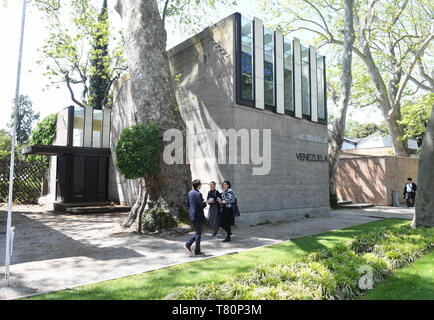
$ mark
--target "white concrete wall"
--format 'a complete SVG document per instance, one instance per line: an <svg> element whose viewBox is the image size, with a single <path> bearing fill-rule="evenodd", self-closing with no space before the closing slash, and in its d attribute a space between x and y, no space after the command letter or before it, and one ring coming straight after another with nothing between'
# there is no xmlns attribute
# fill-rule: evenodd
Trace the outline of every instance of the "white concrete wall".
<svg viewBox="0 0 434 320"><path fill-rule="evenodd" d="M111 109L104 109L103 112L103 116L102 135L102 147L105 148L109 148L110 146L110 121Z"/></svg>
<svg viewBox="0 0 434 320"><path fill-rule="evenodd" d="M254 62L255 74L255 107L259 109L265 109L264 98L264 51L263 28L263 21L255 17L254 20L254 40L255 58Z"/></svg>
<svg viewBox="0 0 434 320"><path fill-rule="evenodd" d="M68 114L69 108L65 108L58 112L56 130L56 136L53 142L53 145L66 146L67 144L67 133L68 129L69 113Z"/></svg>
<svg viewBox="0 0 434 320"><path fill-rule="evenodd" d="M315 122L318 122L318 110L317 89L317 70L316 49L312 47L311 46L309 51L310 57L310 71L311 91L310 89L311 97L311 120Z"/></svg>

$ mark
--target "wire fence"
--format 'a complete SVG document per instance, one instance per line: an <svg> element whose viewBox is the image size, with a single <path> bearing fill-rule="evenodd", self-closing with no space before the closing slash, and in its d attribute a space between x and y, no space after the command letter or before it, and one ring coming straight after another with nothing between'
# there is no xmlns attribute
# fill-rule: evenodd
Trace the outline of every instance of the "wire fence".
<svg viewBox="0 0 434 320"><path fill-rule="evenodd" d="M44 178L47 178L48 171L46 167L46 163L43 161L34 161L16 160L14 167L13 203L28 204L36 204L39 198L42 194L42 187ZM0 158L0 202L8 202L9 185L10 163L10 158Z"/></svg>

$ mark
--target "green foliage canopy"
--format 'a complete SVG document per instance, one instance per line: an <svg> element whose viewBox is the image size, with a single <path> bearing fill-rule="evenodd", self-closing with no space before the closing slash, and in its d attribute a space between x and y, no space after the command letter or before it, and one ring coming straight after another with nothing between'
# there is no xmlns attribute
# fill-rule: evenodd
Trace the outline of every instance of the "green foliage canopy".
<svg viewBox="0 0 434 320"><path fill-rule="evenodd" d="M30 143L32 145L52 145L56 136L57 122L57 112L56 114L52 114L48 116L36 125L36 128L32 131ZM49 163L49 158L46 156L29 156L26 160L31 161L43 162L48 169Z"/></svg>
<svg viewBox="0 0 434 320"><path fill-rule="evenodd" d="M34 113L32 106L32 103L29 97L25 95L20 95L17 103L14 101L17 105L17 110L16 133L16 138L17 144L22 144L28 142L31 133L32 127L33 122L39 119L40 115L39 113ZM14 110L13 108L11 115L11 120L8 126L11 128L13 127Z"/></svg>
<svg viewBox="0 0 434 320"><path fill-rule="evenodd" d="M404 127L404 131L405 133L402 139L407 139L411 138L416 139L419 147L422 145L423 138L428 122L434 102L434 93L428 93L430 94L423 95L416 98L411 101L406 102L402 107L402 120L398 122Z"/></svg>
<svg viewBox="0 0 434 320"><path fill-rule="evenodd" d="M348 136L348 137L352 138L361 139L366 137L374 133L379 130L379 127L374 123L363 123L365 124L360 124L352 128Z"/></svg>
<svg viewBox="0 0 434 320"><path fill-rule="evenodd" d="M147 125L141 123L128 128L124 129L115 148L115 163L116 167L123 176L128 179L146 178L156 173L158 168L158 157L161 146L159 135L159 130L154 123Z"/></svg>
<svg viewBox="0 0 434 320"><path fill-rule="evenodd" d="M10 156L11 146L12 139L8 132L3 129L0 129L0 157L8 157Z"/></svg>

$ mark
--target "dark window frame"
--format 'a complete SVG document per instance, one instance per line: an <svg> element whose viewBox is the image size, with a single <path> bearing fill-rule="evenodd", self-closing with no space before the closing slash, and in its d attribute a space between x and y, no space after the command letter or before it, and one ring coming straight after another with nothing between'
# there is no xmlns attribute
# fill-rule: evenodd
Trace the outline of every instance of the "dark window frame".
<svg viewBox="0 0 434 320"><path fill-rule="evenodd" d="M253 66L252 70L253 96L253 100L245 99L241 97L241 60L242 42L241 38L242 32L241 27L242 29L242 18L241 14L237 12L233 15L235 15L235 37L236 63L236 102L237 104L251 107L255 107L256 94L255 85L255 36L254 32L255 30L254 21L252 21L253 27L253 53L252 58Z"/></svg>

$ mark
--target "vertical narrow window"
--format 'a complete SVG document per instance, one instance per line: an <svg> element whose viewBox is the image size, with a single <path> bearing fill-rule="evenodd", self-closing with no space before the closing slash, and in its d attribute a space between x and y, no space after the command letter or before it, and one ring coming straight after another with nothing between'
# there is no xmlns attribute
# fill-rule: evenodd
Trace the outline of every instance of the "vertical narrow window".
<svg viewBox="0 0 434 320"><path fill-rule="evenodd" d="M73 131L73 146L80 147L84 146L83 145L84 135L84 121L85 109L82 107L75 106L74 109Z"/></svg>
<svg viewBox="0 0 434 320"><path fill-rule="evenodd" d="M307 48L303 46L301 46L301 51L302 73L302 112L303 116L310 118L311 114L310 97L310 77L309 54L309 48Z"/></svg>
<svg viewBox="0 0 434 320"><path fill-rule="evenodd" d="M290 40L285 37L284 40L284 104L285 112L294 113L293 94L293 63L292 44Z"/></svg>
<svg viewBox="0 0 434 320"><path fill-rule="evenodd" d="M99 148L101 147L102 139L102 128L103 110L93 109L93 113L92 140L92 147L96 147Z"/></svg>
<svg viewBox="0 0 434 320"><path fill-rule="evenodd" d="M112 133L112 111L110 111L110 115L109 130L109 147L113 146L112 145L111 143Z"/></svg>
<svg viewBox="0 0 434 320"><path fill-rule="evenodd" d="M245 17L241 16L241 39L240 62L241 67L240 74L240 87L241 91L240 95L241 99L250 101L254 101L254 87L253 76L254 78L253 69L253 51L254 47L253 42L253 21Z"/></svg>
<svg viewBox="0 0 434 320"><path fill-rule="evenodd" d="M318 118L321 120L326 120L325 101L325 90L324 67L324 57L319 55L317 55L317 86L318 108Z"/></svg>
<svg viewBox="0 0 434 320"><path fill-rule="evenodd" d="M274 36L274 31L264 27L264 102L266 106L274 108L275 104L275 77L274 62L275 58L274 51L274 45L275 41Z"/></svg>

